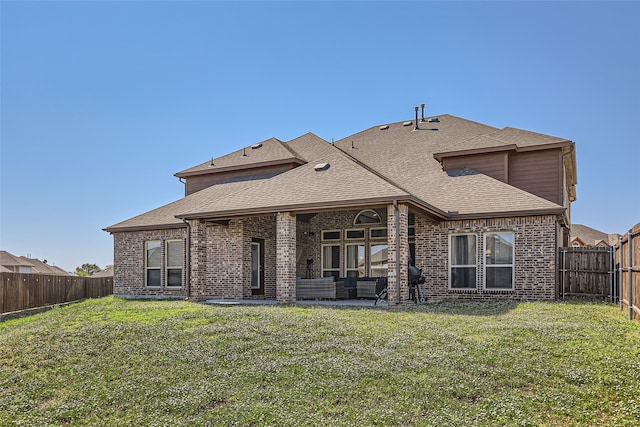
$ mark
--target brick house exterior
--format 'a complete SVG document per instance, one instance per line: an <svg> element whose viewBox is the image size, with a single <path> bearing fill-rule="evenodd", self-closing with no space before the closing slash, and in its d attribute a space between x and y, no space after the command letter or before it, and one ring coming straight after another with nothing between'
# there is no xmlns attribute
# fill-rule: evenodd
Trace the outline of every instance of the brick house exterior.
<svg viewBox="0 0 640 427"><path fill-rule="evenodd" d="M386 276L390 303L404 303L409 296L408 265L417 265L426 279L422 289L428 299L521 299L548 300L556 297L556 249L568 243L569 207L575 196L575 147L572 141L510 128L498 129L449 115L373 127L331 144L310 133L285 143L273 138L175 174L185 180L185 198L104 229L114 235L114 295L131 298L248 299L274 299L281 303L294 303L298 278L335 277L336 282Z"/></svg>

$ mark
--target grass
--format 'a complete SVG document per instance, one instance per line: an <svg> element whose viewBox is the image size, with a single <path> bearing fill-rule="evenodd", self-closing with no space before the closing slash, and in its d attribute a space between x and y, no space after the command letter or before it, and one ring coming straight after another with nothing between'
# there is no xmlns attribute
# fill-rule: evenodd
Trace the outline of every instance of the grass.
<svg viewBox="0 0 640 427"><path fill-rule="evenodd" d="M392 309L292 306L206 306L187 302L125 301L111 297L91 300L0 323L0 425L176 425L314 425L442 426L451 425L635 426L640 418L640 326L627 320L618 307L596 302L574 301L567 303L445 303Z"/></svg>

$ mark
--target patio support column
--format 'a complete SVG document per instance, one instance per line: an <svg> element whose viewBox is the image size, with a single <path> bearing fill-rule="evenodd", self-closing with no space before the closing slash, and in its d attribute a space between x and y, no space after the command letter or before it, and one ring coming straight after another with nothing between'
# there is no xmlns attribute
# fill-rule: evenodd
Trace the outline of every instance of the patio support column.
<svg viewBox="0 0 640 427"><path fill-rule="evenodd" d="M290 212L278 212L276 219L276 298L279 303L294 303L296 300L296 215Z"/></svg>
<svg viewBox="0 0 640 427"><path fill-rule="evenodd" d="M388 295L390 304L399 304L406 303L409 297L408 280L409 247L408 234L408 205L395 203L387 206L387 230L388 252Z"/></svg>
<svg viewBox="0 0 640 427"><path fill-rule="evenodd" d="M206 299L206 263L207 259L206 248L206 222L199 220L190 220L190 248L189 252L190 258L190 270L189 274L190 282L190 290L189 299L199 301Z"/></svg>

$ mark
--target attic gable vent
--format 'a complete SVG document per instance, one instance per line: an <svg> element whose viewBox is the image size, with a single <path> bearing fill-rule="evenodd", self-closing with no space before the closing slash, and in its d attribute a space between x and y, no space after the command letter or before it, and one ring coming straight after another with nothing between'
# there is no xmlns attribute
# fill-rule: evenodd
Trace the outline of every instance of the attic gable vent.
<svg viewBox="0 0 640 427"><path fill-rule="evenodd" d="M314 166L315 171L320 171L327 170L330 166L330 164L328 163L319 163Z"/></svg>
<svg viewBox="0 0 640 427"><path fill-rule="evenodd" d="M255 144L254 144L250 147L253 149L258 149L262 147L262 143L257 143Z"/></svg>
<svg viewBox="0 0 640 427"><path fill-rule="evenodd" d="M404 126L408 126L412 125L412 121L406 121L405 123L404 121L402 125Z"/></svg>
<svg viewBox="0 0 640 427"><path fill-rule="evenodd" d="M384 126L380 126L380 128L378 129L383 130L389 129L389 125L382 125Z"/></svg>

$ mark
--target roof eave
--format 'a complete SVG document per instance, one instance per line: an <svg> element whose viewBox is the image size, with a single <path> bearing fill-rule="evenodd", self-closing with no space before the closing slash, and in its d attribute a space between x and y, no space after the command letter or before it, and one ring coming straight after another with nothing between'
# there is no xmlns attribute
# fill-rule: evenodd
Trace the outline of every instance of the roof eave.
<svg viewBox="0 0 640 427"><path fill-rule="evenodd" d="M305 213L323 211L338 210L348 208L361 208L376 205L393 203L394 201L401 202L405 202L417 207L421 210L430 214L435 217L442 219L446 218L446 213L443 211L424 203L412 196L407 194L403 195L363 199L355 199L341 202L339 201L328 203L324 202L288 205L277 205L263 208L233 209L222 211L214 211L194 213L185 213L176 215L175 217L183 220L196 219L223 219L242 216L249 216L269 214L286 211L288 212Z"/></svg>
<svg viewBox="0 0 640 427"><path fill-rule="evenodd" d="M452 212L448 212L448 220L471 219L492 218L515 217L529 216L550 215L560 215L565 214L566 208L560 207L555 208L508 211L486 212L469 213L459 214Z"/></svg>
<svg viewBox="0 0 640 427"><path fill-rule="evenodd" d="M174 224L145 225L143 226L126 226L122 227L112 226L104 228L103 227L103 231L111 233L127 232L140 231L159 230L172 229L186 228L187 227L185 223L178 224L174 223Z"/></svg>
<svg viewBox="0 0 640 427"><path fill-rule="evenodd" d="M208 169L197 170L189 172L185 171L178 172L173 175L179 178L184 178L194 176L219 173L233 171L245 170L279 165L290 164L302 165L306 163L303 159L292 157L290 158L253 163L244 165L238 165L223 167L212 166Z"/></svg>
<svg viewBox="0 0 640 427"><path fill-rule="evenodd" d="M574 143L568 140L549 144L542 144L527 146L519 146L515 144L496 146L478 148L463 150L456 150L445 152L434 153L433 157L440 162L445 158L452 157L457 157L469 155L483 154L506 151L526 152L562 148L570 146Z"/></svg>

